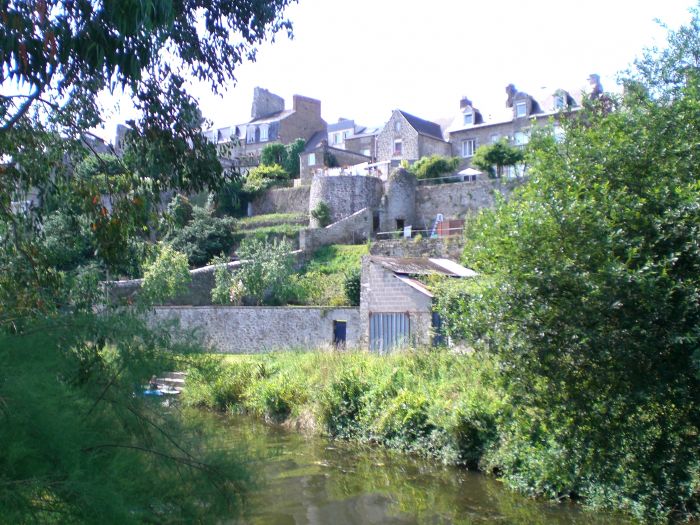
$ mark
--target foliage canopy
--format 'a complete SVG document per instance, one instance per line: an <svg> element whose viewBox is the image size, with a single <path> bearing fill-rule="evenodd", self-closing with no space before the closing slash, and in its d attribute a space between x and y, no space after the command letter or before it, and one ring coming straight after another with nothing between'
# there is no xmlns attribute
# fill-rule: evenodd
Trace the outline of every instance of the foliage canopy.
<svg viewBox="0 0 700 525"><path fill-rule="evenodd" d="M559 144L551 132L534 133L528 160L530 181L510 200L468 224L463 262L484 275L477 284L442 297L441 306L453 335L467 338L473 345L498 355L505 388L513 403L507 432L491 460L511 483L528 492L559 498L575 493L591 505L623 508L640 517L652 520L697 516L700 503L700 352L698 348L700 317L700 247L697 241L700 230L700 76L682 66L700 57L700 16L695 9L691 27L671 34L669 51L648 54L625 79L625 96L610 110L591 100L582 115L565 122L566 139Z"/></svg>

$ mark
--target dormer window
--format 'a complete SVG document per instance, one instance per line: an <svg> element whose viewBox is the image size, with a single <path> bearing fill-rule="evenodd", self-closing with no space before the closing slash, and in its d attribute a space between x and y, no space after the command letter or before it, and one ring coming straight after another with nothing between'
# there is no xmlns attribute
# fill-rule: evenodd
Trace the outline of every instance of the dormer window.
<svg viewBox="0 0 700 525"><path fill-rule="evenodd" d="M260 127L260 142L264 142L268 141L268 125L264 125Z"/></svg>
<svg viewBox="0 0 700 525"><path fill-rule="evenodd" d="M565 95L561 94L556 94L554 97L554 109L556 110L560 110L565 108L567 104L566 103L566 99Z"/></svg>
<svg viewBox="0 0 700 525"><path fill-rule="evenodd" d="M527 116L527 102L523 100L524 101L519 101L515 103L515 117L517 118L521 118Z"/></svg>
<svg viewBox="0 0 700 525"><path fill-rule="evenodd" d="M470 110L464 112L463 117L463 125L466 126L470 126L474 124L474 113Z"/></svg>

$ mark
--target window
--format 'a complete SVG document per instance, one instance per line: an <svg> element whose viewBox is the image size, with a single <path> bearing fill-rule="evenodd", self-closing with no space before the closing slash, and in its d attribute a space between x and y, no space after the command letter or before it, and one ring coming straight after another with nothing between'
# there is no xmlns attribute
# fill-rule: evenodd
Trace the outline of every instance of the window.
<svg viewBox="0 0 700 525"><path fill-rule="evenodd" d="M310 153L308 156L308 166L313 166L316 164L315 153Z"/></svg>
<svg viewBox="0 0 700 525"><path fill-rule="evenodd" d="M342 139L341 137L342 137L341 133L334 133L333 136L333 144L337 144L341 143Z"/></svg>
<svg viewBox="0 0 700 525"><path fill-rule="evenodd" d="M260 127L260 142L264 142L268 141L268 126L265 125Z"/></svg>
<svg viewBox="0 0 700 525"><path fill-rule="evenodd" d="M248 128L247 137L247 143L254 143L256 134L259 133L256 127L252 126L253 127Z"/></svg>
<svg viewBox="0 0 700 525"><path fill-rule="evenodd" d="M401 130L401 122L400 120L396 120L394 126L394 128L396 132L400 132Z"/></svg>
<svg viewBox="0 0 700 525"><path fill-rule="evenodd" d="M476 148L476 139L468 139L462 142L462 156L466 158L472 157L474 155Z"/></svg>
<svg viewBox="0 0 700 525"><path fill-rule="evenodd" d="M515 103L515 114L516 118L526 117L527 113L527 105L526 101L520 101Z"/></svg>
<svg viewBox="0 0 700 525"><path fill-rule="evenodd" d="M463 125L468 126L470 126L474 124L474 116L473 112L469 111L468 111L463 114Z"/></svg>
<svg viewBox="0 0 700 525"><path fill-rule="evenodd" d="M519 131L514 134L514 141L515 145L519 146L523 146L529 142L529 138L528 134L524 132Z"/></svg>
<svg viewBox="0 0 700 525"><path fill-rule="evenodd" d="M342 137L343 141L348 138L348 137L350 133L349 131L345 131L342 133Z"/></svg>
<svg viewBox="0 0 700 525"><path fill-rule="evenodd" d="M393 155L396 156L401 156L402 154L402 141L400 140L395 140L394 143L394 148Z"/></svg>
<svg viewBox="0 0 700 525"><path fill-rule="evenodd" d="M566 106L566 98L563 94L558 94L554 96L554 109L556 110L560 110L565 108Z"/></svg>
<svg viewBox="0 0 700 525"><path fill-rule="evenodd" d="M496 133L490 135L490 141L492 144L496 143L500 140L501 136L500 134Z"/></svg>

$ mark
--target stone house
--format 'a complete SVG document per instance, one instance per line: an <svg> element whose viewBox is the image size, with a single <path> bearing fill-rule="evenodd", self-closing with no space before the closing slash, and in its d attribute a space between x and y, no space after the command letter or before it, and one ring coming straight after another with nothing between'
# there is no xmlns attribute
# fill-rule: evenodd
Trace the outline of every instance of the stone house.
<svg viewBox="0 0 700 525"><path fill-rule="evenodd" d="M377 141L377 137L382 128L364 128L364 130L352 136L346 138L344 143L346 151L352 151L363 155L369 157L375 162L377 158L377 151L376 147Z"/></svg>
<svg viewBox="0 0 700 525"><path fill-rule="evenodd" d="M300 177L302 186L310 184L315 174L323 174L330 168L347 167L370 162L372 159L368 156L341 148L330 146L326 138L327 134L321 131L316 133L308 142L304 150L300 155Z"/></svg>
<svg viewBox="0 0 700 525"><path fill-rule="evenodd" d="M444 140L440 126L436 123L421 119L400 110L394 110L390 118L376 138L377 161L389 163L393 166L397 166L402 159L411 162L416 161L422 157L436 154L446 156L451 155L452 149L451 145Z"/></svg>
<svg viewBox="0 0 700 525"><path fill-rule="evenodd" d="M326 132L326 123L321 116L321 101L299 95L294 95L291 109L285 109L285 102L283 98L259 87L255 87L251 111L251 118L250 122L209 130L205 134L209 140L217 145L220 154L227 166L244 167L256 166L261 151L267 144L276 143L289 144L299 138L307 141L318 132Z"/></svg>
<svg viewBox="0 0 700 525"><path fill-rule="evenodd" d="M523 147L529 140L532 127L545 125L553 119L556 133L557 127L556 122L563 112L576 111L579 106L571 94L561 89L557 90L542 103L538 102L533 96L518 90L511 84L506 87L507 98L504 112L492 121L487 121L466 96L461 99L458 112L447 131L452 150L450 154L462 159L460 169L471 167L471 160L478 147L496 142L504 138L511 144Z"/></svg>
<svg viewBox="0 0 700 525"><path fill-rule="evenodd" d="M438 336L439 317L432 312L433 294L417 277L432 275L440 275L455 278L466 278L476 276L475 272L447 259L429 258L404 258L365 256L362 263L360 313L361 346L375 352L384 353L406 346L429 346L435 343Z"/></svg>

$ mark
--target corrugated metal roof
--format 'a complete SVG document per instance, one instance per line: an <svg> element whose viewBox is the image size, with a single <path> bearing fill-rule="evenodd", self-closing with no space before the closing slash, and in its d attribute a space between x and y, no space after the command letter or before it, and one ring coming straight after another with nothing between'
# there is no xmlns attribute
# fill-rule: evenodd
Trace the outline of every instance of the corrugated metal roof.
<svg viewBox="0 0 700 525"><path fill-rule="evenodd" d="M471 277L477 275L476 272L447 259L413 258L401 258L372 256L369 261L379 264L385 268L399 274L420 275L440 274L455 277Z"/></svg>
<svg viewBox="0 0 700 525"><path fill-rule="evenodd" d="M431 298L435 297L434 296L423 283L414 279L400 275L395 275L396 278L407 284L421 293L426 295Z"/></svg>

